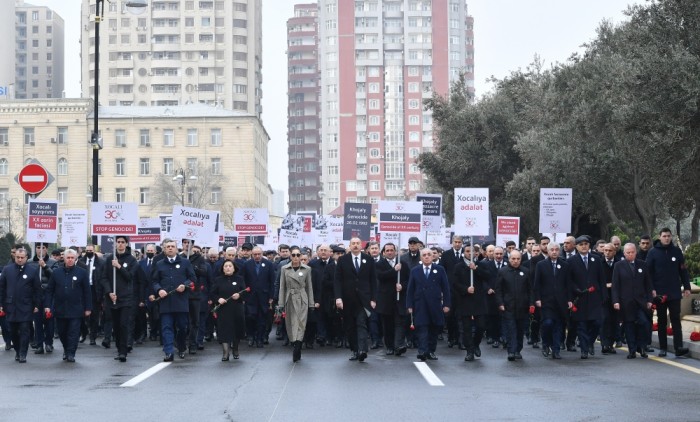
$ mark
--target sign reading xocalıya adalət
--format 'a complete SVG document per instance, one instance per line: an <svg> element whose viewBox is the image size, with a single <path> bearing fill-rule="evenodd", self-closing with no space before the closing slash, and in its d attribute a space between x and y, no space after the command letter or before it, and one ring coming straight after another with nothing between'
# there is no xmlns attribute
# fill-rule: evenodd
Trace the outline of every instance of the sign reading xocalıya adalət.
<svg viewBox="0 0 700 422"><path fill-rule="evenodd" d="M29 242L39 242L56 243L58 235L58 202L55 200L38 200L30 199L28 203L28 211L26 240Z"/></svg>
<svg viewBox="0 0 700 422"><path fill-rule="evenodd" d="M200 246L218 246L219 236L219 212L179 206L174 206L173 211L172 222L170 232L170 237L179 243L183 239L190 239Z"/></svg>
<svg viewBox="0 0 700 422"><path fill-rule="evenodd" d="M61 233L61 242L62 246L67 247L73 246L80 247L86 246L88 233L88 213L86 209L76 209L72 210L62 210Z"/></svg>
<svg viewBox="0 0 700 422"><path fill-rule="evenodd" d="M496 231L496 245L498 246L505 247L506 242L510 241L514 241L517 248L519 245L519 235L520 217L497 216Z"/></svg>
<svg viewBox="0 0 700 422"><path fill-rule="evenodd" d="M266 236L269 219L268 209L262 208L236 208L234 211L234 231L237 231L241 235L261 234Z"/></svg>
<svg viewBox="0 0 700 422"><path fill-rule="evenodd" d="M417 233L421 232L421 220L423 208L422 202L412 201L379 201L378 208L378 218L379 232L383 233L388 232L404 232Z"/></svg>
<svg viewBox="0 0 700 422"><path fill-rule="evenodd" d="M572 188L540 188L540 208L539 229L540 233L567 233L571 232L572 199Z"/></svg>
<svg viewBox="0 0 700 422"><path fill-rule="evenodd" d="M453 227L456 234L470 236L487 236L489 233L490 222L489 215L489 192L488 188L456 188L454 192L454 223Z"/></svg>
<svg viewBox="0 0 700 422"><path fill-rule="evenodd" d="M422 213L422 226L421 231L439 231L442 224L442 194L418 194L415 201L422 202L423 206Z"/></svg>
<svg viewBox="0 0 700 422"><path fill-rule="evenodd" d="M109 236L120 235L133 235L137 234L138 215L138 204L129 202L93 202L91 206L91 217L92 235L105 235Z"/></svg>

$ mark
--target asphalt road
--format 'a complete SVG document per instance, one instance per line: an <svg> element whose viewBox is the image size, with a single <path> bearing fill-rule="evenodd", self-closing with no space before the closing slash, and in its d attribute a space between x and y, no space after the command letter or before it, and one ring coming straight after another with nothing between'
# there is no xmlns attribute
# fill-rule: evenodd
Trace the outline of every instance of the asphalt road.
<svg viewBox="0 0 700 422"><path fill-rule="evenodd" d="M429 361L427 365L444 386L431 386L417 368L414 349L401 357L385 356L382 350L371 351L365 363L349 362L347 350L326 347L303 351L302 361L292 364L291 349L273 338L265 350L241 346L241 360L222 362L219 344L207 343L206 350L171 364L132 387L120 386L162 362L162 352L155 342L149 342L136 348L125 364L113 361L114 349L106 350L98 346L80 345L74 364L62 362L60 341L53 354L36 356L30 352L27 364L16 364L13 351L0 351L0 413L6 421L69 421L95 419L102 421L152 420L157 421L343 421L508 420L587 421L592 420L679 421L700 420L700 363L695 360L675 357L627 360L623 350L612 356L597 356L581 361L578 353L563 352L563 361L542 358L539 351L526 346L523 361L507 362L505 350L482 345L483 357L473 362L463 362L464 351L448 349L443 341L438 346L438 361Z"/></svg>

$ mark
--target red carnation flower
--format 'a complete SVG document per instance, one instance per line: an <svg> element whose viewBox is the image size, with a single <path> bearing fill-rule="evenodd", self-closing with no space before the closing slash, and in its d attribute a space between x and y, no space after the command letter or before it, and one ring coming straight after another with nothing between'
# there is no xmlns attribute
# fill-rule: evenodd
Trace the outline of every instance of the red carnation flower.
<svg viewBox="0 0 700 422"><path fill-rule="evenodd" d="M194 282L190 282L189 289L190 287L191 292L194 292L195 290L195 286Z"/></svg>
<svg viewBox="0 0 700 422"><path fill-rule="evenodd" d="M246 287L245 291L248 292L252 291L251 290L250 287Z"/></svg>
<svg viewBox="0 0 700 422"><path fill-rule="evenodd" d="M578 309L577 309L576 305L573 305L571 309L572 312L577 312Z"/></svg>
<svg viewBox="0 0 700 422"><path fill-rule="evenodd" d="M217 313L213 313L213 317L214 319L218 319L218 314Z"/></svg>
<svg viewBox="0 0 700 422"><path fill-rule="evenodd" d="M413 330L411 331L415 330L415 327L412 323L410 326L410 330Z"/></svg>
<svg viewBox="0 0 700 422"><path fill-rule="evenodd" d="M529 308L529 312L530 314L534 314L535 312L535 306L530 306Z"/></svg>
<svg viewBox="0 0 700 422"><path fill-rule="evenodd" d="M667 335L673 335L673 331L672 327L667 327Z"/></svg>
<svg viewBox="0 0 700 422"><path fill-rule="evenodd" d="M51 319L53 315L52 315L51 311L46 311L45 314L45 318L47 319Z"/></svg>
<svg viewBox="0 0 700 422"><path fill-rule="evenodd" d="M590 286L588 289L588 292L591 293L595 291L595 287L594 286Z"/></svg>
<svg viewBox="0 0 700 422"><path fill-rule="evenodd" d="M0 312L0 317L4 317L6 316L6 312L3 310L1 311Z"/></svg>
<svg viewBox="0 0 700 422"><path fill-rule="evenodd" d="M652 328L653 331L658 331L658 323L654 322L656 323L653 323Z"/></svg>
<svg viewBox="0 0 700 422"><path fill-rule="evenodd" d="M700 332L692 332L690 335L690 340L693 341L700 341Z"/></svg>

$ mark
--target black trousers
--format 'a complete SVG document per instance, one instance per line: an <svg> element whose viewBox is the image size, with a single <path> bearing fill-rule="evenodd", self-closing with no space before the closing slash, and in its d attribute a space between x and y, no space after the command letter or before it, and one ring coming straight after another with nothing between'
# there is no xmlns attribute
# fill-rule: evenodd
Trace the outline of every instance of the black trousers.
<svg viewBox="0 0 700 422"><path fill-rule="evenodd" d="M613 307L611 303L605 303L603 306L603 318L600 336L602 347L613 347L617 335L619 324L618 312Z"/></svg>
<svg viewBox="0 0 700 422"><path fill-rule="evenodd" d="M479 346L483 338L485 327L484 317L480 315L474 316L461 316L460 320L463 328L462 339L461 341L465 346L468 352L473 353L476 347Z"/></svg>
<svg viewBox="0 0 700 422"><path fill-rule="evenodd" d="M127 355L127 350L129 337L130 323L132 311L130 307L111 308L111 319L113 326L113 334L118 353L120 355Z"/></svg>
<svg viewBox="0 0 700 422"><path fill-rule="evenodd" d="M64 352L67 357L74 357L77 349L80 335L80 329L82 318L56 318L56 326L59 337L64 349Z"/></svg>
<svg viewBox="0 0 700 422"><path fill-rule="evenodd" d="M29 345L31 321L24 321L20 322L9 322L13 347L17 355L21 357L26 357Z"/></svg>
<svg viewBox="0 0 700 422"><path fill-rule="evenodd" d="M387 349L398 349L406 346L405 326L406 322L406 315L400 315L397 311L392 314L381 314L381 318L383 331L384 344Z"/></svg>
<svg viewBox="0 0 700 422"><path fill-rule="evenodd" d="M683 341L680 316L680 309L681 299L675 299L673 300L668 300L666 303L657 305L657 313L658 333L660 349L667 350L667 328L669 316L670 316L671 327L673 328L673 342L674 350L683 347Z"/></svg>
<svg viewBox="0 0 700 422"><path fill-rule="evenodd" d="M196 350L197 346L197 336L199 328L200 320L200 299L189 299L189 320L188 343L189 347Z"/></svg>
<svg viewBox="0 0 700 422"><path fill-rule="evenodd" d="M631 353L638 351L643 351L646 346L650 344L650 338L646 335L649 331L649 327L651 324L647 312L642 309L638 309L636 313L636 319L632 321L625 321L624 325L629 351Z"/></svg>
<svg viewBox="0 0 700 422"><path fill-rule="evenodd" d="M353 352L368 352L368 317L365 310L362 306L360 306L354 309L343 309L343 319L345 327L345 332L350 348Z"/></svg>

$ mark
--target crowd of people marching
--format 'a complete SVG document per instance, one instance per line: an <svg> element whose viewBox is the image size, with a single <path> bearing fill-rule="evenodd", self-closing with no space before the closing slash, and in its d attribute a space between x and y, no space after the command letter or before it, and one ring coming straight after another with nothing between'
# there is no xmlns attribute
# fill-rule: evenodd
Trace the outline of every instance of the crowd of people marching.
<svg viewBox="0 0 700 422"><path fill-rule="evenodd" d="M582 360L594 355L598 338L602 355L614 354L626 342L629 359L649 356L653 313L657 314L660 355L668 355L667 327L669 319L673 332L673 350L676 356L686 356L680 323L680 299L690 294L689 278L682 251L672 243L671 230L662 229L653 244L650 236L642 236L637 244L622 245L618 237L593 243L589 236L566 237L561 245L546 238L528 238L521 250L511 241L505 247L471 244L454 235L450 249L425 248L419 238L411 237L405 249L392 243L365 242L355 237L347 245L320 245L314 249L280 244L277 251L266 251L249 243L221 250L201 248L189 239L163 241L161 245L148 244L143 251L132 251L127 236L115 236L115 253L102 255L92 246L47 252L48 244L36 243L33 257L21 244L12 249L12 258L0 275L0 327L7 351L14 350L16 362L25 363L30 346L37 355L53 353L55 336L63 345L63 361L74 362L79 343L116 350L115 360L125 362L135 346L150 341L162 345L165 362L195 354L213 340L221 344L222 360L239 359L241 341L250 348L266 348L274 330L276 339L291 347L293 362L301 360L302 349L321 347L350 348L350 360L364 362L370 349L384 349L385 355L400 356L415 348L418 360L437 360L437 342L446 338L448 347L465 350L465 362L480 358L483 339L488 346L507 349L507 361L520 361L525 341L547 358L562 359L561 350L579 352Z"/></svg>

